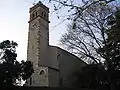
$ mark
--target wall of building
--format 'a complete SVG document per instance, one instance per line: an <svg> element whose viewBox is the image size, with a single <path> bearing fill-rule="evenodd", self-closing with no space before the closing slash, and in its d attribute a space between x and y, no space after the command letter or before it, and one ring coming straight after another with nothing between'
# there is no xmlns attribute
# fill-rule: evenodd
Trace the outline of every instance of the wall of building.
<svg viewBox="0 0 120 90"><path fill-rule="evenodd" d="M59 70L58 69L50 68L49 66L48 70L49 76L49 87L58 87L59 85Z"/></svg>
<svg viewBox="0 0 120 90"><path fill-rule="evenodd" d="M49 19L48 17L49 9L41 3L39 3L35 5L31 8L30 9L30 15L29 28L28 43L27 60L28 60L33 62L34 72L30 79L28 81L29 84L27 85L36 86L48 86L48 67L44 67L46 66L47 58L46 59L48 45L49 43L49 23L48 19ZM43 70L46 72L41 74L40 74L41 70Z"/></svg>
<svg viewBox="0 0 120 90"><path fill-rule="evenodd" d="M29 28L28 39L28 43L27 56L27 60L33 62L33 66L36 67L37 64L38 66L38 62L36 56L37 58L37 52L36 54L37 48L37 38L36 40L37 36L36 34L37 32L37 28L34 27L33 29L33 25L36 21L37 23L37 20L34 20L33 22L29 24Z"/></svg>
<svg viewBox="0 0 120 90"><path fill-rule="evenodd" d="M49 60L45 63L48 63L48 67L54 68L52 69L49 68L48 70L49 76L49 85L52 86L56 86L58 84L60 86L64 86L68 87L72 86L70 80L72 77L73 73L77 72L75 71L80 71L83 66L87 64L85 63L76 56L60 48L55 46L50 46L49 44L49 47L47 51L49 52L47 52L48 54L48 59L46 60Z"/></svg>
<svg viewBox="0 0 120 90"><path fill-rule="evenodd" d="M60 83L62 86L71 87L72 86L70 80L72 77L73 73L77 72L75 71L80 71L81 70L81 66L82 67L87 64L85 63L77 57L74 55L62 49L57 47L58 56L57 60L58 58L59 64L60 75L59 78L60 76L59 80L60 78Z"/></svg>
<svg viewBox="0 0 120 90"><path fill-rule="evenodd" d="M30 86L47 86L48 87L49 86L49 82L48 77L49 79L48 72L48 67L41 67L43 66L39 67L35 70L33 74L27 81L27 85Z"/></svg>
<svg viewBox="0 0 120 90"><path fill-rule="evenodd" d="M53 46L48 45L50 46L49 47L46 53L47 53L48 57L47 58L48 61L45 63L48 63L48 67L53 67L51 68L59 69L58 66L57 53L57 48Z"/></svg>
<svg viewBox="0 0 120 90"><path fill-rule="evenodd" d="M44 64L47 64L45 63L47 58L45 57L47 57L46 54L47 50L46 52L49 42L49 8L48 8L40 2L37 3L37 4L30 8L30 13L29 28L28 43L28 47L27 56L28 54L27 58L29 58L26 60L29 60L33 62L34 66L39 65L37 64L45 66Z"/></svg>

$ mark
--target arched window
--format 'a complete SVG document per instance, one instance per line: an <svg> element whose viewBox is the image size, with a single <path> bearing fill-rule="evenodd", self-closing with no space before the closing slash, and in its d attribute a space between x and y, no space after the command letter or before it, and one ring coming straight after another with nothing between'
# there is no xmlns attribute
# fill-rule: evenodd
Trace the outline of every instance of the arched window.
<svg viewBox="0 0 120 90"><path fill-rule="evenodd" d="M45 73L44 69L43 71L42 69L39 74L42 75L46 74Z"/></svg>
<svg viewBox="0 0 120 90"><path fill-rule="evenodd" d="M46 17L46 13L44 11L44 19Z"/></svg>
<svg viewBox="0 0 120 90"><path fill-rule="evenodd" d="M35 12L36 18L37 16L37 12Z"/></svg>
<svg viewBox="0 0 120 90"><path fill-rule="evenodd" d="M34 12L32 15L32 19L35 17Z"/></svg>
<svg viewBox="0 0 120 90"><path fill-rule="evenodd" d="M42 12L42 17L46 18L44 17L46 17L46 12Z"/></svg>
<svg viewBox="0 0 120 90"><path fill-rule="evenodd" d="M42 12L42 16L44 16L44 12Z"/></svg>
<svg viewBox="0 0 120 90"><path fill-rule="evenodd" d="M57 55L57 61L60 55L59 52Z"/></svg>
<svg viewBox="0 0 120 90"><path fill-rule="evenodd" d="M37 15L37 11L34 11L32 14L32 19L36 17L37 17L38 13Z"/></svg>

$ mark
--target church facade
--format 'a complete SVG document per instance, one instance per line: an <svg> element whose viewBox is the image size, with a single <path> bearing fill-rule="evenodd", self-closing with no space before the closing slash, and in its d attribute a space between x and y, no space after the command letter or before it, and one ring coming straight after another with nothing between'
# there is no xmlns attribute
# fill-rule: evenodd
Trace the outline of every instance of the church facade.
<svg viewBox="0 0 120 90"><path fill-rule="evenodd" d="M82 66L86 65L87 64L74 55L58 47L49 45L49 8L44 5L40 2L30 8L30 17L29 24L28 41L27 56L27 60L28 60L33 62L34 72L32 76L27 80L27 85L30 86L43 86L52 87L65 86L69 86L70 84L70 80L72 76L72 74L76 71L80 70Z"/></svg>

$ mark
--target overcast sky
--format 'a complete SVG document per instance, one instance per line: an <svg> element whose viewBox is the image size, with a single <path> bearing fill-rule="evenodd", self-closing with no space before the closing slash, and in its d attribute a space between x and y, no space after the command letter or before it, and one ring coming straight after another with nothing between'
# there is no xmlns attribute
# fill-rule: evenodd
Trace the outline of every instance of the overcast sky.
<svg viewBox="0 0 120 90"><path fill-rule="evenodd" d="M12 40L17 42L18 44L17 52L18 56L18 60L26 60L27 52L27 47L28 33L28 29L29 13L29 8L33 6L31 2L35 1L33 0L0 0L0 42L2 42L4 40ZM58 45L60 37L64 32L66 24L62 23L62 24L56 27L53 27L58 24L58 20L57 19L52 11L52 9L51 5L46 2L43 3L48 6L50 9L50 23L51 21L49 30L50 32L50 44L53 45ZM38 0L36 0L37 3Z"/></svg>

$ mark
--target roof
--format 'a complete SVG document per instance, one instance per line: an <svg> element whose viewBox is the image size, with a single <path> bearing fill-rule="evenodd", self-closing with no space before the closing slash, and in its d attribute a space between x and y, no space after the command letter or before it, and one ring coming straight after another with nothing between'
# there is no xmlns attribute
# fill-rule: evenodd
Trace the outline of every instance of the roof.
<svg viewBox="0 0 120 90"><path fill-rule="evenodd" d="M86 63L81 59L77 56L61 48L57 46L48 45L51 47L56 48L57 48L57 49L62 51L76 58L78 58L76 59L87 65L87 63Z"/></svg>

